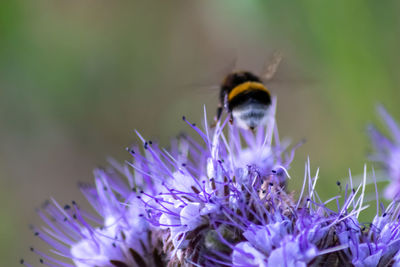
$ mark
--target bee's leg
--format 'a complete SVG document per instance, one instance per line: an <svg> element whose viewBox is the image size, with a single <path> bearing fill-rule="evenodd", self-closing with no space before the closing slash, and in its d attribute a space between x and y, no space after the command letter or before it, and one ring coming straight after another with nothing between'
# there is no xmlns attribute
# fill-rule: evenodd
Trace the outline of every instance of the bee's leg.
<svg viewBox="0 0 400 267"><path fill-rule="evenodd" d="M219 121L222 115L223 109L223 107L219 105L217 109L216 121Z"/></svg>
<svg viewBox="0 0 400 267"><path fill-rule="evenodd" d="M217 109L217 113L215 119L214 117L214 122L211 124L211 128L214 128L220 119L222 115L223 109L222 105L220 104L219 104Z"/></svg>
<svg viewBox="0 0 400 267"><path fill-rule="evenodd" d="M230 120L229 121L232 126L233 124L233 116L231 111L230 116Z"/></svg>

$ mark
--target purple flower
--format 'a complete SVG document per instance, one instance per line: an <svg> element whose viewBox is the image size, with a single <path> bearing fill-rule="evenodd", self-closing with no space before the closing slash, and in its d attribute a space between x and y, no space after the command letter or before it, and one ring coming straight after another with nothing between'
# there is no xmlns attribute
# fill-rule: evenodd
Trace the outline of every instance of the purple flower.
<svg viewBox="0 0 400 267"><path fill-rule="evenodd" d="M373 221L369 226L369 229L364 225L358 222L357 218L350 217L348 222L341 225L341 227L337 227L339 240L341 244L347 245L347 249L344 250L345 256L354 266L387 266L394 263L400 264L398 259L393 260L394 257L398 252L400 248L400 235L399 231L400 225L398 217L399 216L398 211L399 206L392 204L382 216L376 216Z"/></svg>
<svg viewBox="0 0 400 267"><path fill-rule="evenodd" d="M398 199L400 196L400 128L394 120L387 112L383 107L379 106L378 110L388 129L390 133L390 138L385 136L372 126L369 127L369 130L373 146L374 146L375 154L371 157L373 161L379 162L383 166L387 173L390 181L390 185L386 188L385 193L385 197L388 199Z"/></svg>
<svg viewBox="0 0 400 267"><path fill-rule="evenodd" d="M153 250L150 230L151 226L141 214L144 210L143 204L134 196L137 195L111 178L116 174L101 170L95 170L95 187L82 185L81 189L98 214L92 214L79 208L76 203L62 207L54 200L46 205L39 213L42 218L48 225L42 229L35 229L36 235L53 247L53 254L71 259L75 265L80 267L93 266L136 266L155 263L160 260L152 256ZM31 249L42 257L41 261L50 266L72 266L71 264L63 263L56 257L49 256L39 251Z"/></svg>
<svg viewBox="0 0 400 267"><path fill-rule="evenodd" d="M288 234L292 232L292 222L286 218L285 220L271 224L257 226L251 225L248 230L243 233L243 235L248 241L237 244L232 255L232 260L233 266L306 266L307 263L318 255L318 251L315 245L309 243L306 237L300 233L298 236Z"/></svg>
<svg viewBox="0 0 400 267"><path fill-rule="evenodd" d="M81 190L98 214L93 214L81 208L74 202L63 207L54 200L38 212L48 226L34 229L35 233L52 247L49 254L33 249L47 266L108 266L112 267L141 266L317 266L325 265L384 266L399 262L399 206L394 202L368 226L357 221L360 213L368 207L364 197L367 184L365 169L363 182L353 189L352 179L341 194L326 201L320 199L315 189L319 173L311 174L310 161L307 162L303 185L298 200L287 190L286 185L295 148L289 148L288 142L280 142L273 115L266 127L261 127L255 132L239 129L225 121L219 123L212 129L208 128L206 121L204 131L184 119L203 140L201 145L189 136L183 135L172 141L170 149L162 149L155 143L146 140L138 133L142 145L128 148L133 160L123 165L113 162L111 169L95 171L95 186L82 185ZM337 210L330 208L336 200Z"/></svg>
<svg viewBox="0 0 400 267"><path fill-rule="evenodd" d="M306 244L306 247L302 247L301 241L288 236L288 240L283 241L281 246L273 251L268 259L269 266L285 267L286 266L307 266L307 262L308 263L318 255L318 250L314 245L310 244Z"/></svg>

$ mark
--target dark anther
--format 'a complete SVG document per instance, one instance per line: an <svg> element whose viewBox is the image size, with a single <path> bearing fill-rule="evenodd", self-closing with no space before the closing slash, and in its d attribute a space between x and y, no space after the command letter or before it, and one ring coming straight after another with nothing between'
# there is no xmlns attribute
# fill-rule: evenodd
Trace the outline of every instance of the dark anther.
<svg viewBox="0 0 400 267"><path fill-rule="evenodd" d="M182 118L185 122L186 118L185 115L184 117L183 115Z"/></svg>
<svg viewBox="0 0 400 267"><path fill-rule="evenodd" d="M307 203L308 202L312 200L309 198L306 199Z"/></svg>
<svg viewBox="0 0 400 267"><path fill-rule="evenodd" d="M352 192L355 193L355 189L353 187Z"/></svg>
<svg viewBox="0 0 400 267"><path fill-rule="evenodd" d="M74 205L76 205L76 202L74 201L70 202Z"/></svg>
<svg viewBox="0 0 400 267"><path fill-rule="evenodd" d="M147 265L145 261L134 249L130 248L129 251L136 264L139 266L146 267Z"/></svg>
<svg viewBox="0 0 400 267"><path fill-rule="evenodd" d="M41 259L39 260L42 265L44 261L43 260L43 259Z"/></svg>
<svg viewBox="0 0 400 267"><path fill-rule="evenodd" d="M65 205L64 208L64 210L69 210L70 208L70 206L69 205Z"/></svg>
<svg viewBox="0 0 400 267"><path fill-rule="evenodd" d="M186 163L184 163L180 164L184 167L186 166Z"/></svg>
<svg viewBox="0 0 400 267"><path fill-rule="evenodd" d="M75 219L76 221L77 217L76 214L73 214L73 219Z"/></svg>
<svg viewBox="0 0 400 267"><path fill-rule="evenodd" d="M105 185L103 188L104 191L107 191L107 187Z"/></svg>
<svg viewBox="0 0 400 267"><path fill-rule="evenodd" d="M275 170L270 171L275 174L278 172Z"/></svg>
<svg viewBox="0 0 400 267"><path fill-rule="evenodd" d="M152 141L150 139L148 143L151 145L152 145Z"/></svg>
<svg viewBox="0 0 400 267"><path fill-rule="evenodd" d="M340 181L338 181L336 182L337 186L340 186L341 185Z"/></svg>
<svg viewBox="0 0 400 267"><path fill-rule="evenodd" d="M386 213L384 213L383 212L382 217L384 217L388 214Z"/></svg>
<svg viewBox="0 0 400 267"><path fill-rule="evenodd" d="M273 186L273 183L271 182L270 181L269 186Z"/></svg>
<svg viewBox="0 0 400 267"><path fill-rule="evenodd" d="M30 247L30 251L33 252L34 250L34 248L32 247Z"/></svg>
<svg viewBox="0 0 400 267"><path fill-rule="evenodd" d="M21 259L20 262L20 264L24 264L24 259Z"/></svg>
<svg viewBox="0 0 400 267"><path fill-rule="evenodd" d="M39 232L35 232L34 235L37 236L39 235Z"/></svg>

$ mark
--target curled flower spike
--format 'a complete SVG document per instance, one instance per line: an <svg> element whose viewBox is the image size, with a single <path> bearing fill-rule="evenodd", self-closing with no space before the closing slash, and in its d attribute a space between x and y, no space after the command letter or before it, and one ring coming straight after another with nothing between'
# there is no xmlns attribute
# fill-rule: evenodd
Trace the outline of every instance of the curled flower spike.
<svg viewBox="0 0 400 267"><path fill-rule="evenodd" d="M385 193L385 197L388 199L400 199L400 127L395 121L387 112L382 106L378 106L378 110L381 117L385 123L390 133L390 137L387 137L381 133L373 126L369 126L369 131L373 146L374 146L375 154L370 158L373 160L380 163L386 171L391 184L386 188Z"/></svg>
<svg viewBox="0 0 400 267"><path fill-rule="evenodd" d="M395 202L391 204L369 224L363 224L358 221L359 214L368 207L365 198L367 174L365 167L362 183L354 188L350 176L350 185L339 191L343 194L322 202L315 190L320 171L312 174L309 159L306 164L303 186L298 198L287 191L286 185L295 148L290 149L288 143L279 140L273 113L266 127L260 127L255 132L243 130L228 123L228 119L218 122L214 128L208 128L206 120L204 130L182 118L203 139L202 143L195 142L190 136L182 135L172 142L168 151L137 134L143 144L127 149L133 159L122 166L111 160L112 169L95 171L95 186L81 185L81 190L97 214L93 214L80 208L77 203L61 206L54 200L46 204L39 214L48 226L34 229L36 235L51 246L51 255L32 249L46 266L104 266L108 267L153 266L374 266L386 266L400 263L399 205ZM336 200L337 209L330 208ZM275 110L276 102L275 98L271 110Z"/></svg>

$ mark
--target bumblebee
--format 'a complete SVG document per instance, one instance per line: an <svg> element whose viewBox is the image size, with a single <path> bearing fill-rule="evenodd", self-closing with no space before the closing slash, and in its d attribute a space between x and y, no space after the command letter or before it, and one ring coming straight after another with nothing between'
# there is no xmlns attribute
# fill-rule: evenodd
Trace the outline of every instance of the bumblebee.
<svg viewBox="0 0 400 267"><path fill-rule="evenodd" d="M281 55L274 55L274 60L268 67L262 78L250 72L246 71L234 72L226 76L222 83L220 88L219 103L216 117L217 121L221 118L224 108L231 117L231 123L235 123L240 127L253 130L259 125L263 125L267 122L270 111L271 103L271 94L262 81L270 80L274 75L281 60Z"/></svg>

